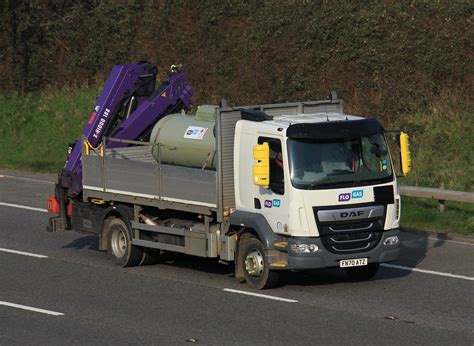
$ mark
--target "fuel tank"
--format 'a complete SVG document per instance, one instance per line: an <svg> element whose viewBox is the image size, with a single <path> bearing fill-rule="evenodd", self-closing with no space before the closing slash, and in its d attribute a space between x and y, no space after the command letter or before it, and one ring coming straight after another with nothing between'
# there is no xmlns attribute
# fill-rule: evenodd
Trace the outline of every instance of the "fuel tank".
<svg viewBox="0 0 474 346"><path fill-rule="evenodd" d="M215 158L216 154L215 123L215 118L216 106L206 105L202 105L197 110L195 115L181 114L170 114L158 121L151 132L150 141L155 144L152 150L153 157L159 162L167 164L191 167L211 170L215 170L216 165Z"/></svg>

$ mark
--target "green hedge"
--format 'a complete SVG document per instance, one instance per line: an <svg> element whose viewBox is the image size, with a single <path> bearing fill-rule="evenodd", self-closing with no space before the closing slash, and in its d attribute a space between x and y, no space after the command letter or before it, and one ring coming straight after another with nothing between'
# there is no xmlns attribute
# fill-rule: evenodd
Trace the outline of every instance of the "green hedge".
<svg viewBox="0 0 474 346"><path fill-rule="evenodd" d="M175 0L151 2L119 1L56 1L47 2L7 1L0 5L3 18L0 33L1 62L0 69L3 90L28 91L50 86L95 84L103 81L114 64L147 59L158 64L164 70L174 63L184 63L196 89L198 102L214 102L223 97L234 103L267 102L319 98L336 89L359 112L391 117L417 106L424 106L449 90L461 90L464 98L472 98L474 29L471 23L474 5L468 2L462 3L407 1L342 2L318 1L191 1Z"/></svg>
<svg viewBox="0 0 474 346"><path fill-rule="evenodd" d="M332 90L336 90L345 103L346 112L359 115L369 115L381 119L387 129L405 129L413 138L414 172L404 183L465 190L473 189L474 78L473 52L474 30L472 23L474 3L403 1L336 2L326 1L195 1L173 0L148 2L134 1L11 1L0 2L0 89L2 93L0 101L0 165L50 170L61 167L65 144L76 138L112 65L146 59L158 64L162 76L171 64L183 63L196 93L196 103L218 103L222 97L234 105L324 98Z"/></svg>

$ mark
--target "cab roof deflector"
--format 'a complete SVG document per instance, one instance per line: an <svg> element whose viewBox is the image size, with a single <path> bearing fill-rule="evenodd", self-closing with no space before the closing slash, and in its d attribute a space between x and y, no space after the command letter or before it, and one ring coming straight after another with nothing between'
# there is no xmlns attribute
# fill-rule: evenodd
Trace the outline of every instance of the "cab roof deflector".
<svg viewBox="0 0 474 346"><path fill-rule="evenodd" d="M353 120L347 120L311 123L301 123L290 125L287 130L287 136L291 138L300 139L313 139L318 140L339 139L350 138L373 135L384 131L382 126L376 119L368 118L369 119Z"/></svg>

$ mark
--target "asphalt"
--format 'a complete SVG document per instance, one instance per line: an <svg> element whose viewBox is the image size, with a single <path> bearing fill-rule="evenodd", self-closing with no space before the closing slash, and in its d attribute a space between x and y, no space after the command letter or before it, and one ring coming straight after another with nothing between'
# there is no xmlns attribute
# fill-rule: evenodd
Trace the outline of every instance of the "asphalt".
<svg viewBox="0 0 474 346"><path fill-rule="evenodd" d="M0 251L0 345L25 344L183 344L191 343L214 344L444 344L474 345L474 242L470 239L452 239L427 233L404 232L402 236L402 257L393 264L435 272L430 274L385 267L381 268L374 280L367 282L351 283L341 270L328 270L285 274L282 287L265 291L252 291L232 278L232 269L215 261L180 255L169 255L158 265L129 268L116 268L102 251L98 251L96 236L73 232L47 233L45 229L49 215L44 212L12 207L0 204L0 248L40 254L49 257L39 258ZM0 170L0 202L45 209L47 196L53 193L54 176L29 174ZM56 316L4 306L1 301L60 312L65 315ZM296 300L294 303L227 292L225 288ZM460 277L441 276L446 273Z"/></svg>

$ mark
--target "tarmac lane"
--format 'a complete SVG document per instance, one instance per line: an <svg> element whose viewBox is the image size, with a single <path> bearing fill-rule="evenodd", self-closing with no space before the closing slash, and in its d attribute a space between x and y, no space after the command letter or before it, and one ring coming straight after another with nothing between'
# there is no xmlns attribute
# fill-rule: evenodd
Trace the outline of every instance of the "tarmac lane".
<svg viewBox="0 0 474 346"><path fill-rule="evenodd" d="M91 266L48 257L40 258L10 253L0 253L0 277L5 279L0 287L0 344L55 344L67 342L79 344L180 344L195 341L205 344L352 344L356 343L373 344L423 344L428 343L466 345L472 344L473 335L466 331L448 330L397 319L372 317L349 310L343 311L334 308L330 299L323 305L305 298L280 300L267 297L290 296L287 292L272 290L259 296L251 296L235 293L239 291L249 291L242 287L234 292L204 282L172 280L134 270L120 270L104 266ZM2 304L21 304L21 308ZM42 308L43 312L31 310Z"/></svg>
<svg viewBox="0 0 474 346"><path fill-rule="evenodd" d="M449 239L436 235L408 232L402 234L402 255L400 260L380 269L375 279L367 282L350 282L342 270L326 270L284 274L282 286L272 290L252 291L232 278L232 268L212 260L180 255L167 255L159 265L119 269L98 249L96 236L73 232L47 233L45 229L49 216L44 210L47 198L53 191L53 184L33 180L53 181L32 175L7 178L0 172L0 235L0 344L45 344L71 342L80 344L179 343L226 344L388 344L449 344L472 345L474 341L474 243L469 239Z"/></svg>

